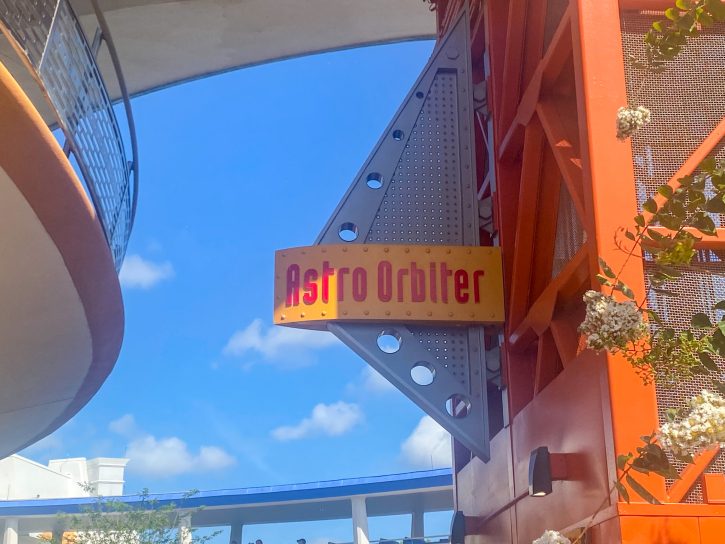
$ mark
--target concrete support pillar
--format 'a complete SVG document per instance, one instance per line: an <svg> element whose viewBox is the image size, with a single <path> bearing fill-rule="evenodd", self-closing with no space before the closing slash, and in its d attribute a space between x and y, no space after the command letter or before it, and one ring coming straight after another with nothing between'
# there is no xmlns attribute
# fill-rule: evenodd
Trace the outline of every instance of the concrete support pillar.
<svg viewBox="0 0 725 544"><path fill-rule="evenodd" d="M411 525L411 538L422 538L425 536L424 517L424 511L421 509L417 509L412 512Z"/></svg>
<svg viewBox="0 0 725 544"><path fill-rule="evenodd" d="M192 544L191 519L191 515L187 514L183 515L179 518L179 523L178 538L179 544Z"/></svg>
<svg viewBox="0 0 725 544"><path fill-rule="evenodd" d="M5 520L5 526L3 534L3 544L18 544L18 518L9 518Z"/></svg>
<svg viewBox="0 0 725 544"><path fill-rule="evenodd" d="M368 527L368 520L366 506L365 497L354 497L351 500L352 508L353 540L354 544L369 544Z"/></svg>
<svg viewBox="0 0 725 544"><path fill-rule="evenodd" d="M243 544L242 542L243 524L233 524L230 528L230 535L229 544Z"/></svg>

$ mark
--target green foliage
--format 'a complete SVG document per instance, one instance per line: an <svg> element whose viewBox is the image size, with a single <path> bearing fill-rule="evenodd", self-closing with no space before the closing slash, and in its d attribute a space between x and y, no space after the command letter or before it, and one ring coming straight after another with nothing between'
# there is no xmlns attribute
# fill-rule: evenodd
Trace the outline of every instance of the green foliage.
<svg viewBox="0 0 725 544"><path fill-rule="evenodd" d="M676 188L665 184L658 189L659 199L650 198L643 205L643 213L634 217L634 228L620 230L628 242L617 239L617 246L631 256L636 254L654 265L649 276L649 289L661 295L672 297L679 295L667 285L681 277L696 255L696 244L703 235L716 236L716 227L709 213L725 208L725 170L711 157L700 164L695 174L681 177ZM623 354L646 383L654 381L669 387L698 375L717 374L719 370L712 355L725 356L725 321L713 322L710 317L718 311L725 310L725 300L714 306L712 315L701 312L694 314L690 323L692 330L676 331L663 325L663 321L655 311L642 309L653 326L647 341L632 341ZM601 284L634 300L634 294L619 278L605 262L600 258L601 274L596 277ZM641 302L640 309L645 305L648 292ZM706 192L708 180L712 186Z"/></svg>
<svg viewBox="0 0 725 544"><path fill-rule="evenodd" d="M138 496L139 500L131 504L112 498L97 497L91 505L83 508L81 513L77 515L59 514L59 525L74 533L70 538L66 537L66 542L70 541L74 544L178 544L179 540L178 532L181 519L199 511L199 508L184 508L183 502L194 495L196 491L186 493L179 505L173 503L161 504L149 495L148 489L144 489ZM194 544L205 544L219 533L208 535L193 535ZM189 532L193 534L195 530L190 528ZM57 541L51 544L62 544Z"/></svg>
<svg viewBox="0 0 725 544"><path fill-rule="evenodd" d="M650 69L657 72L664 70L667 62L673 59L680 53L690 37L694 37L700 34L701 30L711 26L715 23L725 21L725 2L721 0L676 0L675 6L668 8L664 13L666 19L656 21L645 36L647 60L646 64L637 62L637 66Z"/></svg>

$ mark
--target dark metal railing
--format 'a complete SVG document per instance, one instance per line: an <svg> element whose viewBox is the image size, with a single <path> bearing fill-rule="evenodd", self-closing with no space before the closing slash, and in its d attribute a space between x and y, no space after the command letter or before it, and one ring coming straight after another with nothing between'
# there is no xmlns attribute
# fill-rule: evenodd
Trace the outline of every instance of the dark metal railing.
<svg viewBox="0 0 725 544"><path fill-rule="evenodd" d="M117 269L122 265L135 216L138 187L138 170L137 147L133 117L124 79L113 42L102 11L95 0L91 1L98 24L93 43L89 43L68 0L0 0L0 32L6 36L35 78L53 111L65 138L65 152L74 156L87 190L96 210ZM128 124L130 158L104 81L97 63L97 57L102 43L105 43L117 77Z"/></svg>

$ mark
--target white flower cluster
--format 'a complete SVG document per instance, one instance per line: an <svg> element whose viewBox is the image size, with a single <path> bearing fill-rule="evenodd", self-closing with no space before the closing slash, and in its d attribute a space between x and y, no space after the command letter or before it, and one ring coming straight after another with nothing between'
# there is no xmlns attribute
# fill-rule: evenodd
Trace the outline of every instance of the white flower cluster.
<svg viewBox="0 0 725 544"><path fill-rule="evenodd" d="M607 350L613 353L626 347L629 342L635 341L643 337L647 330L640 311L632 301L620 302L609 296L589 289L584 295L583 299L586 304L586 316L584 322L579 326L579 331L586 336L588 347L597 351Z"/></svg>
<svg viewBox="0 0 725 544"><path fill-rule="evenodd" d="M725 448L725 398L716 393L704 390L700 394L694 397L689 402L691 410L687 415L678 421L663 424L658 433L658 440L662 447L679 456L693 455L705 448L717 444Z"/></svg>
<svg viewBox="0 0 725 544"><path fill-rule="evenodd" d="M617 113L617 139L624 140L631 136L646 124L650 122L651 118L650 110L642 106L636 108L624 107L620 107Z"/></svg>
<svg viewBox="0 0 725 544"><path fill-rule="evenodd" d="M532 544L571 544L570 540L559 533L559 532L551 530L546 530L542 535L542 536L532 542Z"/></svg>

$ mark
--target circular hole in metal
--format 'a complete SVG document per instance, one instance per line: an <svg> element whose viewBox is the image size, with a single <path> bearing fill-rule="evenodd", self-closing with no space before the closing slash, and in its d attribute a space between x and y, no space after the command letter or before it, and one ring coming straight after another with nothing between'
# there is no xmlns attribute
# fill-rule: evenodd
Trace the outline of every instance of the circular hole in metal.
<svg viewBox="0 0 725 544"><path fill-rule="evenodd" d="M366 179L367 186L372 189L378 189L382 187L383 183L383 179L381 174L377 172L373 172L369 174Z"/></svg>
<svg viewBox="0 0 725 544"><path fill-rule="evenodd" d="M416 97L420 99L422 99L424 97L424 93L421 91L417 91L415 94Z"/></svg>
<svg viewBox="0 0 725 544"><path fill-rule="evenodd" d="M434 381L435 375L435 369L432 364L422 361L415 364L410 371L412 380L418 385L425 386L429 385Z"/></svg>
<svg viewBox="0 0 725 544"><path fill-rule="evenodd" d="M404 133L401 129L397 129L393 131L392 135L393 139L397 141L401 141L404 137Z"/></svg>
<svg viewBox="0 0 725 544"><path fill-rule="evenodd" d="M400 349L402 341L401 337L397 331L393 329L388 329L382 331L378 337L377 344L380 350L389 354L396 353Z"/></svg>
<svg viewBox="0 0 725 544"><path fill-rule="evenodd" d="M350 242L355 240L358 236L358 229L355 224L350 222L346 222L341 225L339 229L339 236L343 241Z"/></svg>
<svg viewBox="0 0 725 544"><path fill-rule="evenodd" d="M449 397L446 402L446 411L453 417L459 419L464 418L469 414L471 405L470 402L466 396L458 394L454 394Z"/></svg>

